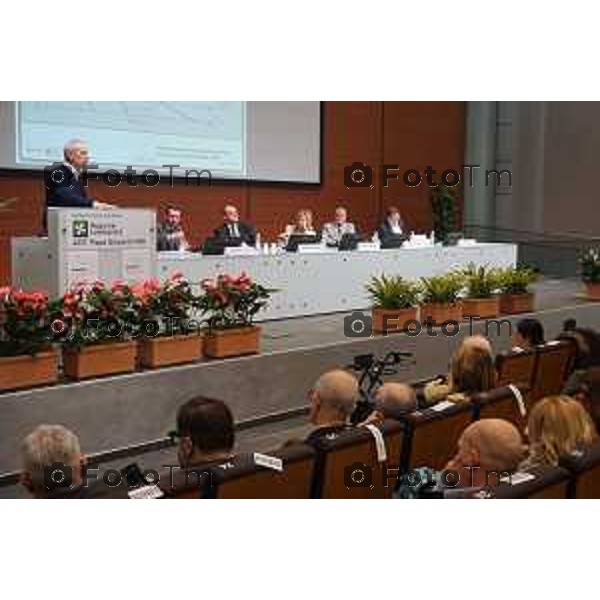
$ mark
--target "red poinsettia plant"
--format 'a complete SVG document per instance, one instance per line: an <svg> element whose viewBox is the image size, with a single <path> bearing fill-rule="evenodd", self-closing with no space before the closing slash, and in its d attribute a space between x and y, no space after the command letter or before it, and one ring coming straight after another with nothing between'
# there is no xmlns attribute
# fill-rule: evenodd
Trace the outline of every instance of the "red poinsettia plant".
<svg viewBox="0 0 600 600"><path fill-rule="evenodd" d="M206 320L210 329L224 329L238 327L246 327L252 325L255 315L266 306L271 294L277 290L267 288L253 281L245 272L236 277L226 274L219 275L216 279L207 279L201 282L201 287L204 293L199 299L198 307L204 315L208 315Z"/></svg>
<svg viewBox="0 0 600 600"><path fill-rule="evenodd" d="M32 355L51 348L49 305L48 295L44 292L26 292L8 287L0 288L0 356L9 356Z"/></svg>
<svg viewBox="0 0 600 600"><path fill-rule="evenodd" d="M193 310L197 305L197 298L193 291L192 286L182 273L175 273L168 279L162 282L155 278L144 281L131 287L133 298L132 314L138 334L150 337L171 335L181 333L188 333L191 328L190 318Z"/></svg>
<svg viewBox="0 0 600 600"><path fill-rule="evenodd" d="M134 318L133 295L130 286L120 280L108 286L99 280L91 285L77 284L60 298L52 315L52 330L57 340L68 347L78 347L123 341L131 337L132 323Z"/></svg>

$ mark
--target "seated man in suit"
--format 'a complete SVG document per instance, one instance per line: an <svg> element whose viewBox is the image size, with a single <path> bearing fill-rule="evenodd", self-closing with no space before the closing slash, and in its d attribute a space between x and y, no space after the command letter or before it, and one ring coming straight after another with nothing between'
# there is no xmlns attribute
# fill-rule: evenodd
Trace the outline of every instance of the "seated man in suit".
<svg viewBox="0 0 600 600"><path fill-rule="evenodd" d="M184 251L188 249L189 245L186 240L185 233L181 221L181 211L175 207L169 206L166 211L166 219L158 224L157 231L157 251Z"/></svg>
<svg viewBox="0 0 600 600"><path fill-rule="evenodd" d="M224 462L233 457L233 449L235 441L234 422L232 413L223 401L197 397L186 402L178 409L176 421L176 435L179 439L178 454L179 469L173 469L161 473L159 487L168 496L175 495L179 492L187 491L192 487L197 487L208 484L207 468Z"/></svg>
<svg viewBox="0 0 600 600"><path fill-rule="evenodd" d="M238 209L233 205L229 204L224 207L224 225L214 231L214 237L218 239L227 240L239 240L243 243L249 246L255 246L257 233L254 227L250 224L239 221L239 214Z"/></svg>
<svg viewBox="0 0 600 600"><path fill-rule="evenodd" d="M381 224L377 231L378 237L381 243L389 239L405 235L404 224L399 211L398 208L392 206L387 209L386 218Z"/></svg>
<svg viewBox="0 0 600 600"><path fill-rule="evenodd" d="M89 197L86 189L79 180L81 172L88 163L89 153L85 142L76 139L68 142L64 147L64 161L62 165L54 165L46 170L44 175L46 188L46 208L55 207L88 208L113 208L108 204L96 201Z"/></svg>
<svg viewBox="0 0 600 600"><path fill-rule="evenodd" d="M347 220L347 209L342 206L338 206L335 211L334 221L324 224L322 232L322 239L328 247L338 247L344 234L353 234L357 233L355 225Z"/></svg>

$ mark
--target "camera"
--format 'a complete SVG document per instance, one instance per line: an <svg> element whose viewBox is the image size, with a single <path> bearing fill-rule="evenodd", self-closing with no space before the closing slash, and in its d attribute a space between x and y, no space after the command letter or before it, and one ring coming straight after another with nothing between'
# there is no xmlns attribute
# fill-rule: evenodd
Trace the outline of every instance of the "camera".
<svg viewBox="0 0 600 600"><path fill-rule="evenodd" d="M346 488L368 487L372 487L373 469L371 467L359 462L356 462L344 468L344 484Z"/></svg>
<svg viewBox="0 0 600 600"><path fill-rule="evenodd" d="M356 187L372 187L373 177L373 168L370 166L360 162L353 162L351 165L344 167L344 183L347 188Z"/></svg>
<svg viewBox="0 0 600 600"><path fill-rule="evenodd" d="M72 486L72 481L73 469L63 463L57 462L47 467L44 468L44 485L49 490L53 490L57 488L68 488Z"/></svg>
<svg viewBox="0 0 600 600"><path fill-rule="evenodd" d="M349 338L363 338L372 337L373 329L372 317L363 313L360 311L355 311L344 318L344 335Z"/></svg>
<svg viewBox="0 0 600 600"><path fill-rule="evenodd" d="M46 189L50 190L58 188L73 188L73 182L69 182L65 173L63 163L59 162L55 162L44 168L44 181Z"/></svg>

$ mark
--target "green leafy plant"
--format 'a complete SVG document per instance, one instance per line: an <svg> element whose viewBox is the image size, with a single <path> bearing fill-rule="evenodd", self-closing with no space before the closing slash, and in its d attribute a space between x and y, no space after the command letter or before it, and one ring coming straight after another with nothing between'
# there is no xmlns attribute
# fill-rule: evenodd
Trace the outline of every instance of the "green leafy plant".
<svg viewBox="0 0 600 600"><path fill-rule="evenodd" d="M501 293L513 295L522 295L530 292L530 285L538 279L538 275L533 268L521 266L506 268L498 270L498 287Z"/></svg>
<svg viewBox="0 0 600 600"><path fill-rule="evenodd" d="M421 278L421 282L423 291L422 299L424 303L452 304L458 301L460 293L464 286L464 275L460 272L454 271L447 274L425 278Z"/></svg>
<svg viewBox="0 0 600 600"><path fill-rule="evenodd" d="M419 303L421 287L418 283L406 280L399 276L387 276L383 273L380 277L373 277L365 287L369 295L374 306L380 308L393 310L406 309L417 306Z"/></svg>
<svg viewBox="0 0 600 600"><path fill-rule="evenodd" d="M29 293L7 287L0 289L0 356L34 355L51 347L52 338L50 326L50 319L51 305L45 292L35 292Z"/></svg>
<svg viewBox="0 0 600 600"><path fill-rule="evenodd" d="M484 266L477 267L471 263L467 268L463 270L464 280L466 288L466 297L472 299L483 299L490 298L497 291L500 286L500 275L497 269L490 269Z"/></svg>
<svg viewBox="0 0 600 600"><path fill-rule="evenodd" d="M579 262L581 266L581 272L582 280L586 283L600 283L600 248L589 248L582 252Z"/></svg>
<svg viewBox="0 0 600 600"><path fill-rule="evenodd" d="M458 186L451 187L443 185L437 185L432 190L430 199L433 215L435 238L436 240L446 244L449 234L456 231L457 227L457 206L460 195L460 190Z"/></svg>
<svg viewBox="0 0 600 600"><path fill-rule="evenodd" d="M212 329L224 329L250 326L253 322L254 316L266 306L271 295L276 290L266 288L252 280L243 272L240 276L234 277L226 274L220 275L215 279L206 279L200 284L204 292L198 302L198 307L203 313L209 315L206 320L209 326L209 334Z"/></svg>

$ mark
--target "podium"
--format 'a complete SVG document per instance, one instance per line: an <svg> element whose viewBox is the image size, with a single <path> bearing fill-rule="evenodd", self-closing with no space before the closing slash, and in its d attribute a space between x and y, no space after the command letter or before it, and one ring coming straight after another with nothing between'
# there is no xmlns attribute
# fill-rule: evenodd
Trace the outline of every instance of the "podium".
<svg viewBox="0 0 600 600"><path fill-rule="evenodd" d="M156 275L156 215L154 210L144 209L116 209L104 210L65 208L48 209L48 238L12 238L11 243L12 273L12 285L29 291L46 291L53 297L61 295L77 283L90 283L99 280L109 284L116 280L134 283Z"/></svg>

